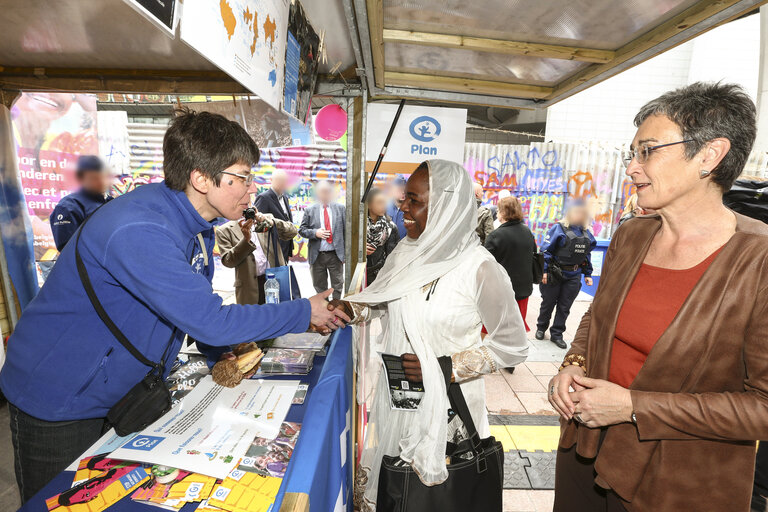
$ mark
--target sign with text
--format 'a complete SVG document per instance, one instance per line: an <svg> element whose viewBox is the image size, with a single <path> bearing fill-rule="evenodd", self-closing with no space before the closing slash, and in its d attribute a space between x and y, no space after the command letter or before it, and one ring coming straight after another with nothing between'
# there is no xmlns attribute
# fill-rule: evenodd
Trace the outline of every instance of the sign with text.
<svg viewBox="0 0 768 512"><path fill-rule="evenodd" d="M18 176L34 232L34 252L36 260L52 259L56 253L48 217L61 199L78 188L74 172L78 156L88 154L98 155L99 151L97 129L96 95L87 94L24 92L11 109L18 162Z"/></svg>
<svg viewBox="0 0 768 512"><path fill-rule="evenodd" d="M467 110L463 109L411 106L405 105L394 132L379 172L390 173L411 173L418 163L431 159L440 159L463 163ZM374 166L398 107L394 104L372 103L368 105L367 116L366 151L366 171L370 172Z"/></svg>

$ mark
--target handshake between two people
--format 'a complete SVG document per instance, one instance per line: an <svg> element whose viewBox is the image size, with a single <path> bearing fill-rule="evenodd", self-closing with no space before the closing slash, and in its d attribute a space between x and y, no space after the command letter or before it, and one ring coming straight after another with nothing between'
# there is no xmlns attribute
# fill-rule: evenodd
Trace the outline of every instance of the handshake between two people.
<svg viewBox="0 0 768 512"><path fill-rule="evenodd" d="M328 300L334 289L329 289L309 298L311 306L311 315L309 331L316 332L323 334L328 334L334 330L345 327L347 323L351 322L354 315L351 306L348 302L337 299Z"/></svg>

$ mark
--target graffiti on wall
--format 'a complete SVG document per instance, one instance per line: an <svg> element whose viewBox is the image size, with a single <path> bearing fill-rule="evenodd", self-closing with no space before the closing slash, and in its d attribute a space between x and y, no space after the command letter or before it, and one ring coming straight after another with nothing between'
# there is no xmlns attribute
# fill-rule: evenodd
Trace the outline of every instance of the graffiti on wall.
<svg viewBox="0 0 768 512"><path fill-rule="evenodd" d="M526 222L540 244L551 227L561 219L569 202L578 199L587 202L592 216L592 230L596 237L609 238L618 220L618 216L631 191L622 180L617 180L617 173L624 173L617 149L586 147L574 144L547 144L536 143L529 145L515 145L465 144L465 166L473 180L482 184L484 189L483 203L495 206L502 197L513 195L520 200Z"/></svg>

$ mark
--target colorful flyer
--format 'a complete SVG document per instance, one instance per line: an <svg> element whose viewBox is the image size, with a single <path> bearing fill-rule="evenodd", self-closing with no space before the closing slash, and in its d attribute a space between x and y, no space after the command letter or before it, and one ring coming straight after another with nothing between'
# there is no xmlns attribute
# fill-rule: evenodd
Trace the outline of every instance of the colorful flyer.
<svg viewBox="0 0 768 512"><path fill-rule="evenodd" d="M111 429L106 433L96 442L90 447L77 459L70 464L64 471L77 471L82 460L95 455L101 455L110 453L134 437L137 434L130 434L124 437L118 436L113 429Z"/></svg>
<svg viewBox="0 0 768 512"><path fill-rule="evenodd" d="M232 471L226 479L214 489L213 493L208 500L208 504L232 512L268 512L272 506L275 498L282 482L281 478L265 476L237 469Z"/></svg>
<svg viewBox="0 0 768 512"><path fill-rule="evenodd" d="M137 501L144 501L179 508L185 503L201 501L209 497L216 482L215 478L174 468L170 468L163 466L152 466L150 479L145 482L131 495L131 499Z"/></svg>
<svg viewBox="0 0 768 512"><path fill-rule="evenodd" d="M139 464L121 463L98 476L76 485L70 489L46 500L46 505L49 511L55 510L59 512L100 512L120 500L149 478L149 470Z"/></svg>
<svg viewBox="0 0 768 512"><path fill-rule="evenodd" d="M262 475L283 478L297 441L301 427L300 423L284 422L281 426L280 432L274 440L270 440L258 437L254 439L245 456L241 461L238 469L257 473Z"/></svg>
<svg viewBox="0 0 768 512"><path fill-rule="evenodd" d="M167 466L217 478L225 478L245 454L255 436L271 438L278 436L280 426L286 415L299 383L298 381L244 381L234 388L227 388L215 384L210 376L205 376L196 387L165 415L135 437L110 454L112 458Z"/></svg>

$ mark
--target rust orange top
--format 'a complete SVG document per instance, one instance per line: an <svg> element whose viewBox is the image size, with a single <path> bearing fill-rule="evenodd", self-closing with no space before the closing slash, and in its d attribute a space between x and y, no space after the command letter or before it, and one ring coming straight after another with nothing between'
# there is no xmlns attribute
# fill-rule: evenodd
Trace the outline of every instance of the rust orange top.
<svg viewBox="0 0 768 512"><path fill-rule="evenodd" d="M626 388L630 386L643 365L650 351L672 321L695 285L722 248L720 248L699 264L691 268L679 270L663 268L642 264L635 278L619 313L611 356L609 380Z"/></svg>

